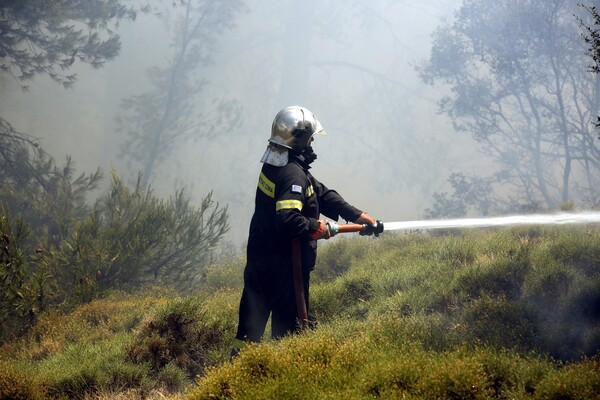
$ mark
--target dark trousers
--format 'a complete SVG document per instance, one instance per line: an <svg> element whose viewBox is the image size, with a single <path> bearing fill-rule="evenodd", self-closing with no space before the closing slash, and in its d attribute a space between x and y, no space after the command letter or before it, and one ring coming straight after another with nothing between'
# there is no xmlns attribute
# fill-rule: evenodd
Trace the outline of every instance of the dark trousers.
<svg viewBox="0 0 600 400"><path fill-rule="evenodd" d="M291 262L248 262L244 271L244 287L239 309L239 323L236 338L244 341L258 342L262 339L269 316L271 315L272 338L279 338L290 333L298 331L300 327L297 314L297 309ZM310 272L308 268L303 268L304 292L308 310L309 276Z"/></svg>

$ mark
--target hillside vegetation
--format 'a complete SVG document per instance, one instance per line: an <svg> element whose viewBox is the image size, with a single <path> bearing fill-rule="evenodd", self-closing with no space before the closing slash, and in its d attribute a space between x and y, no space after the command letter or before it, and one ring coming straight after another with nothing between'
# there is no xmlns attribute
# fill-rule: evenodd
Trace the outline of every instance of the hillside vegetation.
<svg viewBox="0 0 600 400"><path fill-rule="evenodd" d="M595 225L564 228L533 227L513 229L451 231L435 236L420 234L385 235L379 239L338 237L322 246L311 286L311 306L318 323L314 330L278 341L265 340L262 344L246 346L235 360L229 361L229 349L234 335L244 259L209 266L198 291L184 295L161 288L133 294L112 292L65 315L47 311L24 338L6 343L0 348L0 398L74 398L299 399L362 399L366 398L449 399L585 399L600 398L600 232Z"/></svg>

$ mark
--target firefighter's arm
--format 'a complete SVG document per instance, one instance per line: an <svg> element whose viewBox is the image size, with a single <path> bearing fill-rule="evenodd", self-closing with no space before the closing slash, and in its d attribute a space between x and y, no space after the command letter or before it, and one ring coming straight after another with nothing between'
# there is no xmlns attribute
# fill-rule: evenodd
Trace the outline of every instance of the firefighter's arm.
<svg viewBox="0 0 600 400"><path fill-rule="evenodd" d="M338 233L338 224L332 221L319 220L303 216L295 207L294 209L284 209L277 211L275 218L275 223L278 230L292 237L303 237L310 236L310 238L314 240L323 239L328 239L334 236Z"/></svg>
<svg viewBox="0 0 600 400"><path fill-rule="evenodd" d="M338 220L339 215L347 221L351 221L358 224L368 224L375 228L377 224L376 220L367 213L354 207L344 200L342 196L338 194L335 190L328 189L325 185L313 178L316 188L316 192L319 197L321 208L321 213L334 220ZM361 235L366 234L368 235L373 233L361 233ZM364 232L372 232L370 229Z"/></svg>
<svg viewBox="0 0 600 400"><path fill-rule="evenodd" d="M328 188L313 177L313 183L315 187L315 191L319 199L320 209L321 213L333 220L337 221L340 216L347 221L357 222L363 212L350 204L336 191Z"/></svg>
<svg viewBox="0 0 600 400"><path fill-rule="evenodd" d="M295 207L301 207L300 203L292 203L286 202L278 205L288 205L297 204L290 208L280 208L276 211L274 224L277 231L291 237L302 237L309 236L318 229L318 220L307 218L300 213L300 209Z"/></svg>

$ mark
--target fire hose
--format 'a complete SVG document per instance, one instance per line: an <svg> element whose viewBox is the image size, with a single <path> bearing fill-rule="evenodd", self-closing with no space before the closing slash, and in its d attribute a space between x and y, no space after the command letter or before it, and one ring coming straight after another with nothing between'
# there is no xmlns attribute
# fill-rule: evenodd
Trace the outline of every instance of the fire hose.
<svg viewBox="0 0 600 400"><path fill-rule="evenodd" d="M406 230L423 230L459 228L495 227L502 226L525 225L554 225L596 223L600 223L600 212L591 211L587 212L566 212L554 214L539 214L476 218L467 218L386 222L385 231ZM294 280L299 317L303 328L308 327L308 321L301 270L300 249L300 240L296 239L298 243L292 247L297 248L293 253ZM373 235L377 236L384 231L384 223L378 220L373 224L345 224L339 225L328 221L330 237L340 233L350 233L357 232L362 235Z"/></svg>

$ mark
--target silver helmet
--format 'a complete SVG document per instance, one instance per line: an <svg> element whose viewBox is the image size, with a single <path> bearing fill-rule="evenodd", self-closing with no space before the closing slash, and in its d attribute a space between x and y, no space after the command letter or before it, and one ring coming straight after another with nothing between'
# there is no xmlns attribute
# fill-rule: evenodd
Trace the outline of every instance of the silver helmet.
<svg viewBox="0 0 600 400"><path fill-rule="evenodd" d="M301 151L309 146L315 134L326 134L322 126L313 113L309 110L300 106L289 106L278 112L273 121L271 135L269 142L286 148Z"/></svg>
<svg viewBox="0 0 600 400"><path fill-rule="evenodd" d="M261 162L276 166L285 166L288 162L288 150L301 151L309 147L313 137L316 134L325 134L323 128L312 112L303 107L297 106L291 106L283 109L277 114L273 122L272 127L271 136L266 150L262 157Z"/></svg>

